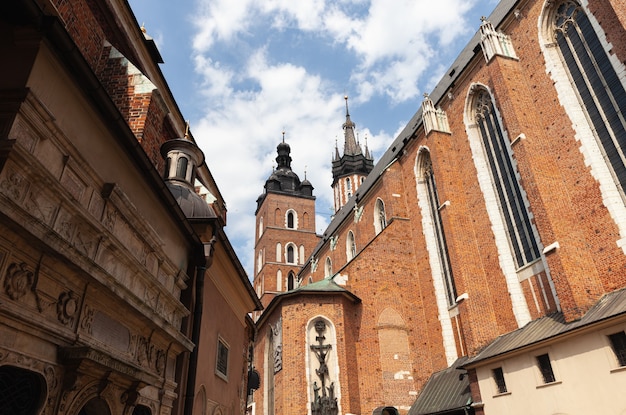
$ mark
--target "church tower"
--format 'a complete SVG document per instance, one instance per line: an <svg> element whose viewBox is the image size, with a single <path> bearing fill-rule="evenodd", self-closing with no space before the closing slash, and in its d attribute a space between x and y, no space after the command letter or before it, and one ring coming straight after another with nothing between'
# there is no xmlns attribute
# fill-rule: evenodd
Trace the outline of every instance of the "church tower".
<svg viewBox="0 0 626 415"><path fill-rule="evenodd" d="M338 148L335 148L335 154L332 161L332 165L334 202L335 212L345 205L350 198L356 191L374 167L373 159L366 144L364 153L355 136L355 124L351 121L348 108L348 97L345 95L346 109L346 120L343 125L344 135L344 155L340 156Z"/></svg>
<svg viewBox="0 0 626 415"><path fill-rule="evenodd" d="M301 182L298 176L291 168L290 146L285 142L283 132L283 140L277 147L276 168L268 178L264 186L264 192L257 198L256 221L255 256L254 287L264 306L268 304L276 294L297 288L298 284L296 276L319 240L315 232L315 198L312 185L306 178Z"/></svg>

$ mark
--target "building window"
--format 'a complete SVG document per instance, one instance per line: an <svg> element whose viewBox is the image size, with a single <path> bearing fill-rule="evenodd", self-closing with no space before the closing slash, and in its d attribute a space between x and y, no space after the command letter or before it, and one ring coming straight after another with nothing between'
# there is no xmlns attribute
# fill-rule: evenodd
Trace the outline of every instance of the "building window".
<svg viewBox="0 0 626 415"><path fill-rule="evenodd" d="M184 157L179 157L177 163L176 178L179 179L186 179L187 167L188 163L188 159Z"/></svg>
<svg viewBox="0 0 626 415"><path fill-rule="evenodd" d="M260 239L263 233L263 217L261 216L259 220L258 233L258 238Z"/></svg>
<svg viewBox="0 0 626 415"><path fill-rule="evenodd" d="M293 264L296 262L295 259L295 253L294 246L290 244L290 245L287 246L287 263Z"/></svg>
<svg viewBox="0 0 626 415"><path fill-rule="evenodd" d="M287 290L293 290L295 287L295 277L293 273L294 272L290 272L288 276L287 286Z"/></svg>
<svg viewBox="0 0 626 415"><path fill-rule="evenodd" d="M330 277L333 275L332 272L332 262L330 258L331 257L327 257L325 263L325 277Z"/></svg>
<svg viewBox="0 0 626 415"><path fill-rule="evenodd" d="M229 348L227 344L219 337L217 345L216 368L215 370L217 375L223 379L228 381L228 368Z"/></svg>
<svg viewBox="0 0 626 415"><path fill-rule="evenodd" d="M446 291L446 296L449 307L456 304L457 294L448 252L447 245L440 212L440 204L430 156L428 151L422 151L423 176L426 186L428 201L429 212L432 219L432 224L437 247L438 259Z"/></svg>
<svg viewBox="0 0 626 415"><path fill-rule="evenodd" d="M555 378L552 367L549 355L548 354L544 354L536 357L537 363L543 379L543 383L550 383L555 382Z"/></svg>
<svg viewBox="0 0 626 415"><path fill-rule="evenodd" d="M164 173L164 179L168 179L170 176L170 171L172 159L171 157L167 157L166 162Z"/></svg>
<svg viewBox="0 0 626 415"><path fill-rule="evenodd" d="M374 222L375 232L377 236L387 225L385 210L384 204L381 199L377 199L375 204L374 215Z"/></svg>
<svg viewBox="0 0 626 415"><path fill-rule="evenodd" d="M288 212L287 215L287 228L293 229L294 227L294 217L293 212Z"/></svg>
<svg viewBox="0 0 626 415"><path fill-rule="evenodd" d="M505 136L502 126L498 118L491 95L486 90L482 89L476 93L474 104L474 115L487 160L510 245L512 249L516 265L518 269L540 257L537 243L532 228L529 215L525 205L521 187L517 179L517 171L512 160L509 140Z"/></svg>
<svg viewBox="0 0 626 415"><path fill-rule="evenodd" d="M346 178L346 182L347 198L349 199L352 195L352 183L350 178Z"/></svg>
<svg viewBox="0 0 626 415"><path fill-rule="evenodd" d="M503 371L501 367L499 367L492 370L493 377L496 385L497 393L500 394L507 393L507 389L504 376Z"/></svg>
<svg viewBox="0 0 626 415"><path fill-rule="evenodd" d="M349 262L352 259L356 256L356 247L354 235L352 231L349 231L347 237L346 242L347 258Z"/></svg>
<svg viewBox="0 0 626 415"><path fill-rule="evenodd" d="M623 330L619 332L615 333L608 336L610 341L613 352L614 352L620 367L626 366L626 334Z"/></svg>
<svg viewBox="0 0 626 415"><path fill-rule="evenodd" d="M626 101L626 92L622 83L587 15L580 5L570 0L558 4L554 18L554 40L558 47L561 59L587 118L600 149L623 193L626 188L626 156L624 152L626 141L626 121L622 112Z"/></svg>

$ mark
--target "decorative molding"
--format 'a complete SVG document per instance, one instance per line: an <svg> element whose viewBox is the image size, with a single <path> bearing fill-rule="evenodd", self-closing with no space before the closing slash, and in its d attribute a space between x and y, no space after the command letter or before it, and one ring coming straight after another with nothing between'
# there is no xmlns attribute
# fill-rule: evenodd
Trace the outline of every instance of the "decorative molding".
<svg viewBox="0 0 626 415"><path fill-rule="evenodd" d="M481 37L481 45L486 62L490 62L493 57L497 55L517 60L518 58L516 54L510 37L502 32L495 29L491 22L489 22L485 17L481 17L482 23L480 27Z"/></svg>
<svg viewBox="0 0 626 415"><path fill-rule="evenodd" d="M436 131L444 133L451 134L447 113L440 108L435 108L434 104L428 94L424 94L424 99L422 103L422 117L425 133L427 135L432 131Z"/></svg>

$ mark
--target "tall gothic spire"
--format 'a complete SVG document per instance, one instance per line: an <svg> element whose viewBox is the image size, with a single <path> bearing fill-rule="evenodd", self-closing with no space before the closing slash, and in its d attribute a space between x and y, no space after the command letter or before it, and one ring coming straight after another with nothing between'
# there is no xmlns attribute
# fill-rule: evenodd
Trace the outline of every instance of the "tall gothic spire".
<svg viewBox="0 0 626 415"><path fill-rule="evenodd" d="M351 121L348 106L348 96L344 96L346 108L346 120L343 126L344 134L345 138L344 147L344 155L357 155L362 153L361 147L357 143L354 132L355 124Z"/></svg>

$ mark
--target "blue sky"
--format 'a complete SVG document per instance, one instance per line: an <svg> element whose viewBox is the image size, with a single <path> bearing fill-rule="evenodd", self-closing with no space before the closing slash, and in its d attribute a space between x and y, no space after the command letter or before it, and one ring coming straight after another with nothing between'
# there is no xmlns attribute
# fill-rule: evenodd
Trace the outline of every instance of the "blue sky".
<svg viewBox="0 0 626 415"><path fill-rule="evenodd" d="M276 147L285 131L285 141L291 145L292 167L302 180L305 174L315 187L318 234L326 228L333 211L331 161L337 139L341 152L343 140L342 124L345 119L344 94L349 96L350 113L362 144L366 141L376 161L420 106L425 92L430 92L480 25L480 17L491 13L497 2L493 0L192 0L178 2L162 0L128 0L138 21L155 40L165 61L161 68L184 116L190 121L190 127L227 203L228 213L227 233L249 276L253 273L255 202L275 164Z"/></svg>

